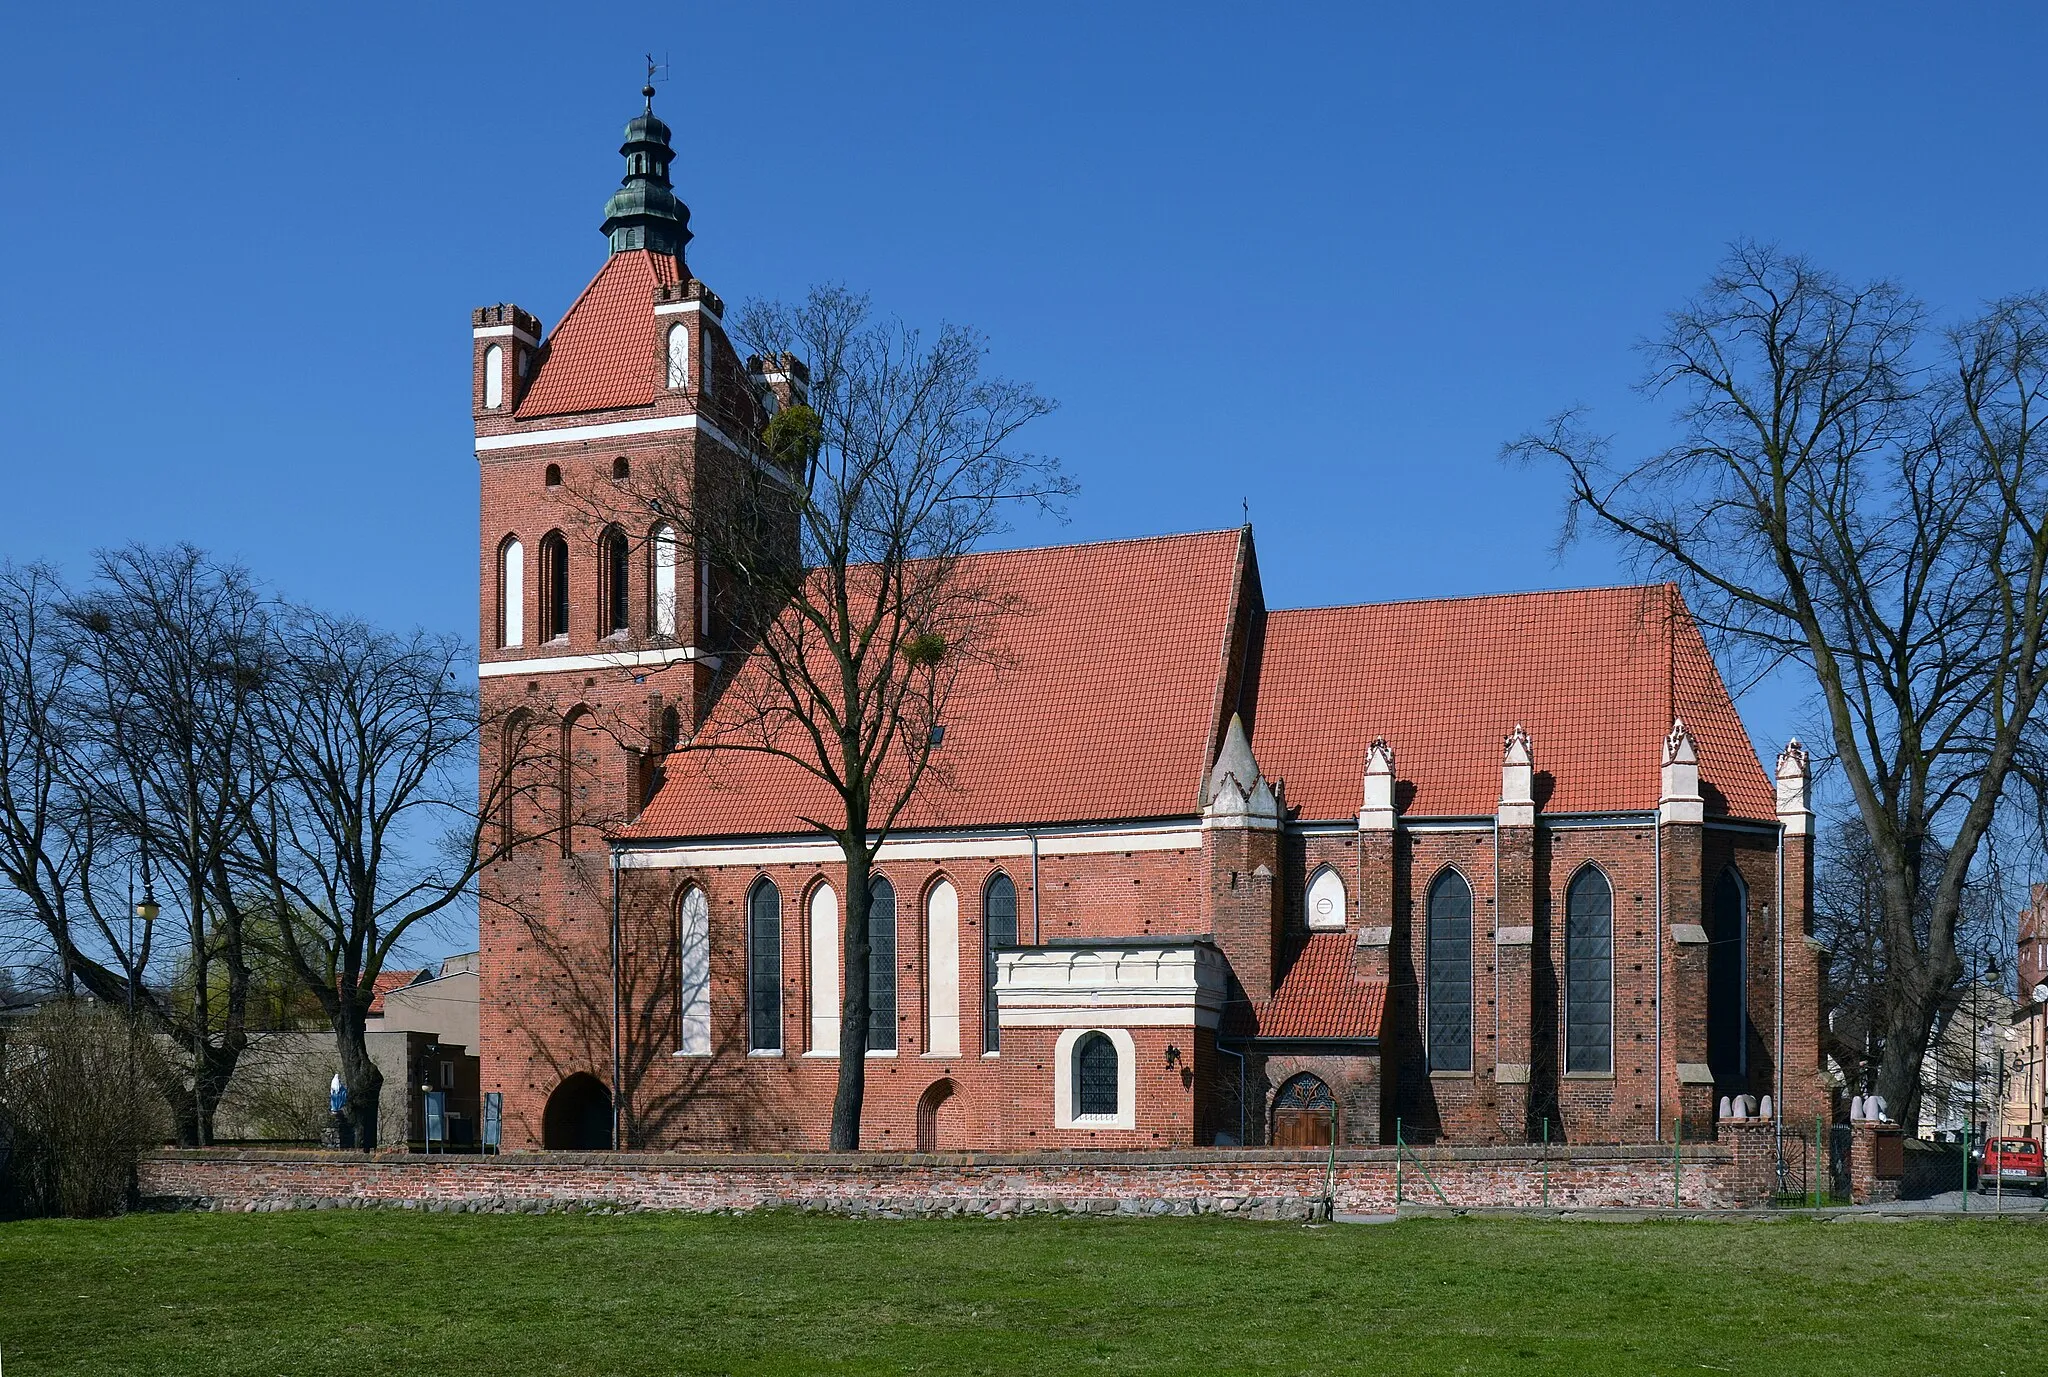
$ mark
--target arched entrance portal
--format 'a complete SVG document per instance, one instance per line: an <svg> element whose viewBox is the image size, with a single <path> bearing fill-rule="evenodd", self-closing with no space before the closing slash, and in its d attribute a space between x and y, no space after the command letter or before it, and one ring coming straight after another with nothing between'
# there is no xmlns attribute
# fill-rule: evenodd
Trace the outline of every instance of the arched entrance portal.
<svg viewBox="0 0 2048 1377"><path fill-rule="evenodd" d="M563 1080L549 1097L543 1116L543 1148L562 1150L604 1150L612 1147L611 1129L612 1105L609 1089L595 1077L586 1073L576 1073Z"/></svg>
<svg viewBox="0 0 2048 1377"><path fill-rule="evenodd" d="M1329 1146L1334 1142L1336 1107L1334 1096L1323 1079L1310 1073L1301 1073L1286 1081L1275 1096L1271 1142L1275 1147L1314 1147Z"/></svg>
<svg viewBox="0 0 2048 1377"><path fill-rule="evenodd" d="M960 1110L956 1085L951 1079L942 1079L929 1086L918 1102L916 1130L917 1151L925 1153L952 1150L961 1146L959 1131Z"/></svg>

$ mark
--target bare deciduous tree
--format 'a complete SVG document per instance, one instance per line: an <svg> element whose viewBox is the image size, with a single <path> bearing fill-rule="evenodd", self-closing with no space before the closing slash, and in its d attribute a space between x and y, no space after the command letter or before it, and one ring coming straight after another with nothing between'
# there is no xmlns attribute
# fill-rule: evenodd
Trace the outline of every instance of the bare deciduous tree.
<svg viewBox="0 0 2048 1377"><path fill-rule="evenodd" d="M2048 297L2010 298L1948 332L1931 330L1922 307L1890 282L1856 285L1767 247L1741 245L1653 342L1646 391L1677 395L1680 438L1668 447L1625 461L1573 411L1506 447L1508 456L1558 463L1571 484L1566 539L1587 512L1649 570L1676 578L1723 646L1804 666L1819 694L1829 749L1866 834L1877 876L1884 997L1879 1090L1907 1123L1917 1110L1920 1061L1963 972L1956 945L1965 888L2007 790L2034 769L2048 617L2048 488L2040 446L2048 372Z"/></svg>
<svg viewBox="0 0 2048 1377"><path fill-rule="evenodd" d="M1002 662L1000 623L1015 609L1013 597L979 577L968 554L1004 529L1016 508L1059 514L1075 489L1056 460L1016 448L1018 431L1053 408L1034 388L984 373L985 342L974 331L948 325L931 338L874 316L866 297L822 287L798 302L752 304L737 319L736 338L772 371L808 382L794 394L763 394L749 417L723 416L755 452L747 458L640 465L629 490L713 576L712 623L727 669L706 721L681 751L706 757L770 756L819 784L830 806L801 821L836 840L846 866L839 1074L829 1141L835 1150L858 1149L870 1018L870 884L876 852L916 796L944 779L937 747L950 693L966 665ZM592 497L592 515L615 509L617 491Z"/></svg>

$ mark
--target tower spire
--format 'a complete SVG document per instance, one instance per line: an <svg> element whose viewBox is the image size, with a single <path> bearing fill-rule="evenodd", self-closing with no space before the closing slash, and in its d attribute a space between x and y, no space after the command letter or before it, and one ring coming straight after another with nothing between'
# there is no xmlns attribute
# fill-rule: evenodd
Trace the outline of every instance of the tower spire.
<svg viewBox="0 0 2048 1377"><path fill-rule="evenodd" d="M652 113L654 63L650 61L648 84L641 89L646 103L642 114L629 121L620 151L627 164L621 187L608 199L603 229L613 253L642 249L665 254L680 260L691 237L688 209L674 193L668 172L673 156L670 128Z"/></svg>

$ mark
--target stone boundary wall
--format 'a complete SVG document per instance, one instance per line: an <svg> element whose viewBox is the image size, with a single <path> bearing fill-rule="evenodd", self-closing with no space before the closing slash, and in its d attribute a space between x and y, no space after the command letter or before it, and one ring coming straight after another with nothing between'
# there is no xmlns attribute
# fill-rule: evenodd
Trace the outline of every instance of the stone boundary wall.
<svg viewBox="0 0 2048 1377"><path fill-rule="evenodd" d="M1307 1218L1317 1213L1327 1192L1339 1213L1388 1213L1396 1208L1396 1154L1390 1150L1339 1150L1332 1177L1328 1153L1261 1150L1134 1154L766 1156L611 1153L519 1153L493 1157L215 1150L167 1150L145 1159L139 1176L145 1201L157 1207L235 1211L391 1207L453 1212L536 1212L583 1209L727 1212L782 1208L889 1217L1028 1214L1214 1214L1266 1219ZM1402 1200L1410 1204L1485 1207L1537 1206L1545 1198L1554 1207L1726 1209L1762 1203L1740 1143L1685 1147L1674 1201L1674 1160L1670 1146L1573 1147L1564 1149L1484 1148L1411 1150L1399 1167Z"/></svg>

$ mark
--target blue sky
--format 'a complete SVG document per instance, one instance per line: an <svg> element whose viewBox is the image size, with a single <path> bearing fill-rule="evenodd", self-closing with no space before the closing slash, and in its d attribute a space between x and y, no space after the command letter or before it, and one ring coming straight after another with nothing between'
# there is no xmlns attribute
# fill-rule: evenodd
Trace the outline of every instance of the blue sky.
<svg viewBox="0 0 2048 1377"><path fill-rule="evenodd" d="M677 188L693 209L692 268L731 302L842 280L913 322L968 321L989 333L1000 370L1035 381L1064 405L1035 437L1083 482L1070 525L1019 540L1098 538L1235 524L1249 503L1271 602L1285 606L1611 582L1625 576L1611 547L1553 555L1561 492L1554 473L1502 467L1500 443L1572 402L1624 436L1654 439L1662 412L1634 397L1635 342L1700 282L1731 238L1771 239L1852 275L1893 274L1945 308L2047 283L2039 68L2048 8L1861 5L1106 7L543 6L15 6L0 24L0 267L7 335L0 399L9 430L0 553L79 567L98 544L184 539L239 556L289 593L384 620L474 633L476 485L468 419L469 308L513 299L552 323L603 260L599 222L648 48L671 62L656 108L677 129ZM1742 705L1766 752L1799 724L1794 694L1769 686Z"/></svg>

